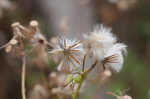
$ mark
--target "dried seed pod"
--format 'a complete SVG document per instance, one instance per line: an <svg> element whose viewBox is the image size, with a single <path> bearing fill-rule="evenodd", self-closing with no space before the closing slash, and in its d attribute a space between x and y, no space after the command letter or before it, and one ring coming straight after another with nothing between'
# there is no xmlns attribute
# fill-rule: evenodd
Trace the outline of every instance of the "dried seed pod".
<svg viewBox="0 0 150 99"><path fill-rule="evenodd" d="M12 49L12 45L8 45L5 49L5 50L8 54Z"/></svg>
<svg viewBox="0 0 150 99"><path fill-rule="evenodd" d="M30 26L35 27L39 26L38 25L38 22L35 20L34 20L30 22Z"/></svg>
<svg viewBox="0 0 150 99"><path fill-rule="evenodd" d="M38 27L38 22L36 20L32 20L30 23L29 27L30 25L30 28L31 32L30 32L32 36L37 32L41 32L40 31Z"/></svg>
<svg viewBox="0 0 150 99"><path fill-rule="evenodd" d="M11 39L13 40L10 40L10 44L15 45L19 42L15 39Z"/></svg>
<svg viewBox="0 0 150 99"><path fill-rule="evenodd" d="M11 27L14 27L12 28L19 26L21 24L18 22L16 22L12 24Z"/></svg>

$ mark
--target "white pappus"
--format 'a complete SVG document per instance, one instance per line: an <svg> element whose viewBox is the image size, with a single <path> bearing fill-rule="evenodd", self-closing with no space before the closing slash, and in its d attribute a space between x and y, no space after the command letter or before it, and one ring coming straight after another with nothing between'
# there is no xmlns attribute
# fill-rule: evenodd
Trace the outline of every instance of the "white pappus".
<svg viewBox="0 0 150 99"><path fill-rule="evenodd" d="M102 65L104 69L110 69L110 68L115 71L118 72L121 70L124 60L122 51L126 52L126 47L127 47L126 45L121 43L117 43L117 39L115 35L111 32L111 29L107 27L105 27L102 25L98 26L97 26L91 34L83 36L85 37L85 47L88 51L90 53L87 53L95 59L93 60L98 60L101 65Z"/></svg>
<svg viewBox="0 0 150 99"><path fill-rule="evenodd" d="M95 27L93 32L92 32L88 35L84 35L85 39L85 46L89 51L90 55L91 53L93 57L96 57L94 58L100 61L102 61L107 50L112 46L113 46L113 45L116 41L116 37L111 33L111 29L109 28L107 28L102 25L98 26Z"/></svg>
<svg viewBox="0 0 150 99"><path fill-rule="evenodd" d="M80 67L81 62L81 60L80 62L83 52L83 47L81 41L74 40L68 39L64 37L60 37L62 38L58 38L58 41L56 45L56 48L49 53L53 53L60 56L61 60L61 61L57 69L60 71L62 68L62 67L67 68L65 67L69 68L70 71L78 69L79 65Z"/></svg>

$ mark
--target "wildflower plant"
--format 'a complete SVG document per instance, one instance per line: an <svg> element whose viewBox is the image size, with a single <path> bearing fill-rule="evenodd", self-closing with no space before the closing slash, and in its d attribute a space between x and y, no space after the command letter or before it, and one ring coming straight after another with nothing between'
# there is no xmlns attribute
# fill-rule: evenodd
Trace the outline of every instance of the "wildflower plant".
<svg viewBox="0 0 150 99"><path fill-rule="evenodd" d="M112 70L116 72L120 72L122 68L124 60L122 55L126 53L126 45L122 43L117 43L117 37L112 34L111 29L108 28L103 26L104 25L99 25L101 26L95 28L94 31L89 34L84 35L84 40L80 41L81 40L77 41L68 40L67 38L60 39L58 40L62 43L59 45L55 45L60 47L58 47L53 49L50 53L58 55L56 54L58 54L62 56L62 60L58 66L58 67L60 71L62 66L71 68L69 73L66 79L66 82L68 86L71 82L73 88L72 93L73 99L77 99L78 95L79 97L79 92L83 82L85 81L89 73L97 66L99 66L103 68L103 71L110 70ZM90 56L90 60L94 60L94 61L89 68L84 68L86 67L85 65L87 60L86 59L87 56ZM74 68L76 69L72 69L72 68Z"/></svg>
<svg viewBox="0 0 150 99"><path fill-rule="evenodd" d="M12 24L13 32L14 36L13 37L8 43L1 47L2 48L0 49L5 48L6 52L18 52L19 57L21 57L23 62L22 69L22 95L23 99L26 99L25 90L25 72L26 56L28 56L37 46L44 47L45 49L49 46L51 47L50 51L46 52L49 53L60 60L58 64L56 72L58 72L58 74L54 72L50 76L51 79L56 83L57 87L58 88L53 88L49 91L52 93L62 92L66 92L70 94L71 95L73 99L77 99L78 98L81 91L80 89L84 86L87 80L89 74L97 67L99 68L102 73L97 72L103 75L99 76L101 77L105 75L107 77L111 76L112 71L116 72L120 72L123 66L124 58L124 54L125 56L127 52L126 49L127 46L125 44L117 42L117 37L112 33L110 28L100 25L95 28L93 32L86 34L83 35L83 39L81 40L76 39L68 38L63 35L58 37L56 37L56 42L48 42L44 36L41 33L38 27L38 22L36 21L31 21L28 27L24 27L19 22ZM31 46L30 50L25 49L29 46ZM58 79L63 76L63 79Z"/></svg>
<svg viewBox="0 0 150 99"><path fill-rule="evenodd" d="M40 45L41 46L46 45L44 46L48 45L48 43L45 38L40 32L38 28L38 22L33 20L34 21L31 21L28 27L25 27L18 22L13 23L11 26L13 30L13 36L11 40L6 44L0 47L0 49L6 48L5 49L5 51L8 53L10 53L20 58L21 60L22 58L22 75L21 77L22 81L21 79L22 97L24 99L26 99L25 90L25 83L26 67L26 59L29 54L31 54L31 53L35 47Z"/></svg>

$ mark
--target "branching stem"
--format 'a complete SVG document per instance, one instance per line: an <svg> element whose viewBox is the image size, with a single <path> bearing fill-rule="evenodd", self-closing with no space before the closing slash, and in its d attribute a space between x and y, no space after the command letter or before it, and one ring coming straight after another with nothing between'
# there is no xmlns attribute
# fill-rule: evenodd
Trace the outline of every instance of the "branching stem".
<svg viewBox="0 0 150 99"><path fill-rule="evenodd" d="M81 79L76 90L75 91L72 96L74 98L72 99L77 99L78 95L79 97L79 92L83 82L86 78L90 71L91 72L93 70L98 62L97 60L93 63L95 64L91 64L93 65L85 72L82 72L84 73L79 75L81 75ZM84 59L84 61L85 61L85 60Z"/></svg>
<svg viewBox="0 0 150 99"><path fill-rule="evenodd" d="M85 76L86 75L93 70L98 62L97 59L94 63L95 64L91 64L93 65L85 72Z"/></svg>
<svg viewBox="0 0 150 99"><path fill-rule="evenodd" d="M75 92L74 91L73 99L77 99L78 95L79 97L79 92L82 85L84 78L82 74L81 78L82 77L81 79Z"/></svg>

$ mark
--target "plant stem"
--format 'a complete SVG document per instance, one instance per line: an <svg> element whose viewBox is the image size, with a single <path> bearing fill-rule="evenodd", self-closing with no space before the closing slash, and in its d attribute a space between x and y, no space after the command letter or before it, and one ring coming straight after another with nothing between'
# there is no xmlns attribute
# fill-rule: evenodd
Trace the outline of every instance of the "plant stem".
<svg viewBox="0 0 150 99"><path fill-rule="evenodd" d="M22 99L26 99L26 95L25 92L26 94L25 86L25 82L26 68L26 60L25 56L23 56L22 61L22 67L21 80L21 87L22 95Z"/></svg>
<svg viewBox="0 0 150 99"><path fill-rule="evenodd" d="M93 70L98 62L97 59L94 63L95 64L91 64L93 65L85 72L85 76L86 75Z"/></svg>
<svg viewBox="0 0 150 99"><path fill-rule="evenodd" d="M77 88L73 96L73 99L77 99L78 95L79 97L79 92L83 82L83 75L80 76L82 77L80 82L79 83Z"/></svg>
<svg viewBox="0 0 150 99"><path fill-rule="evenodd" d="M85 63L87 54L85 54L83 59L83 63L82 72L84 72L85 67Z"/></svg>
<svg viewBox="0 0 150 99"><path fill-rule="evenodd" d="M72 97L73 99L77 99L78 95L79 97L79 92L81 87L84 80L84 78L85 80L89 72L91 72L95 67L98 62L97 59L94 63L93 65L92 63L92 65L87 71L82 74L81 75L81 79L76 90L73 94Z"/></svg>

